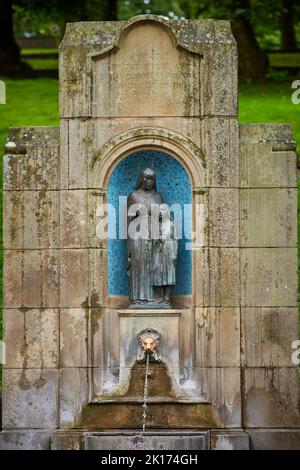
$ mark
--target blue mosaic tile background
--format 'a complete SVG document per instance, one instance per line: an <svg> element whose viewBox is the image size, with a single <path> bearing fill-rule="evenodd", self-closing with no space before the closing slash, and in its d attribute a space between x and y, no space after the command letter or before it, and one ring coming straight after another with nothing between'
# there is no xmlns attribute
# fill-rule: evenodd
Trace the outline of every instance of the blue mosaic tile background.
<svg viewBox="0 0 300 470"><path fill-rule="evenodd" d="M162 195L164 202L170 205L177 203L183 208L184 204L191 204L191 187L189 178L187 173L183 166L174 158L163 152L148 150L134 153L124 158L115 169L109 181L107 193L107 201L115 207L116 213L116 221L117 237L119 237L119 196L123 196L127 197L129 193L133 191L135 187L137 178L140 170L148 167L153 169L156 174L157 191ZM108 238L108 289L110 295L128 295L128 280L126 272L126 262L125 245L126 243L124 239L112 239ZM192 290L192 262L191 251L185 249L185 244L190 241L192 227L191 226L191 211L189 207L185 214L185 230L182 230L183 236L179 243L179 247L176 276L177 280L172 293L176 295L190 295ZM109 212L108 219L108 230L109 236L114 233L113 226L113 222L114 216Z"/></svg>

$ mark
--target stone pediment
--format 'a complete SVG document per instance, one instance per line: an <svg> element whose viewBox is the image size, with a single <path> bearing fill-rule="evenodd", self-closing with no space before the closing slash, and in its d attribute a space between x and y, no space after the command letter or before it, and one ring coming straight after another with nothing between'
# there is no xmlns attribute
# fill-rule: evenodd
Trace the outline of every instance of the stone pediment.
<svg viewBox="0 0 300 470"><path fill-rule="evenodd" d="M134 23L123 31L116 46L95 54L90 55L91 60L92 94L92 115L105 117L126 116L184 116L189 115L198 116L200 112L200 62L200 56L190 52L177 45L172 31L163 24L157 21L144 20Z"/></svg>

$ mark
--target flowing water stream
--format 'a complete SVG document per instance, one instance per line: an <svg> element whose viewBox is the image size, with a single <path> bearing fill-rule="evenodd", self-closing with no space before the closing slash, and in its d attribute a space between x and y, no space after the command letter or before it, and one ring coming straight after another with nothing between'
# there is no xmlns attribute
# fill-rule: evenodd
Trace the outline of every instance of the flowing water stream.
<svg viewBox="0 0 300 470"><path fill-rule="evenodd" d="M149 363L149 353L147 353L146 356L145 378L144 385L143 407L143 434L145 431L146 427L147 407L148 387L148 383Z"/></svg>

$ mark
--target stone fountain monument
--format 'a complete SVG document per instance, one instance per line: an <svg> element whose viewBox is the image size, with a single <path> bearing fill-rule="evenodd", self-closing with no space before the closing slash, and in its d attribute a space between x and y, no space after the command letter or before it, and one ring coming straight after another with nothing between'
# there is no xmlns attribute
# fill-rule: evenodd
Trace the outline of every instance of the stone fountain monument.
<svg viewBox="0 0 300 470"><path fill-rule="evenodd" d="M292 360L293 342L298 339L296 202L296 154L289 124L239 124L237 116L237 47L228 21L200 20L169 20L150 15L117 22L88 22L68 24L60 50L60 127L26 127L10 129L5 158L4 191L4 336L7 360L3 368L3 409L0 448L21 449L123 449L127 448L166 449L255 449L300 448L299 372ZM160 237L147 236L142 242L127 242L123 211L147 196L184 213L182 236L171 236L167 245ZM145 360L148 362L146 431L142 433L145 384ZM180 229L173 209L171 223ZM111 236L99 236L107 226ZM128 216L132 222L139 210ZM149 190L147 178L153 179Z"/></svg>

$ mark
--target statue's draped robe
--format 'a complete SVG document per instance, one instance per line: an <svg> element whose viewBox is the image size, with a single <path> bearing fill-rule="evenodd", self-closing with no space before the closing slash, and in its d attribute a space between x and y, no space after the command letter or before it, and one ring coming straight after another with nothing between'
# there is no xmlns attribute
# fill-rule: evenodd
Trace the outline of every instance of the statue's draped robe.
<svg viewBox="0 0 300 470"><path fill-rule="evenodd" d="M136 190L128 199L128 208L132 204L136 203L145 204L148 213L138 217L142 224L142 218L148 219L144 221L148 223L148 236L145 238L131 239L128 235L127 242L127 260L128 264L127 271L129 278L129 298L133 301L155 301L155 294L153 290L152 268L153 266L153 242L151 238L151 219L150 215L151 211L151 204L162 204L163 200L159 193L155 192L149 195L145 194L139 195ZM128 224L135 218L133 217L129 217Z"/></svg>
<svg viewBox="0 0 300 470"><path fill-rule="evenodd" d="M151 275L152 261L152 242L150 238L146 239L139 238L136 240L128 240L129 278L129 298L132 300L144 300L153 301L153 291Z"/></svg>
<svg viewBox="0 0 300 470"><path fill-rule="evenodd" d="M176 284L176 263L178 247L178 243L176 235L175 225L172 220L168 220L159 224L161 225L160 241L153 241L153 253L152 284L155 286L170 286Z"/></svg>

